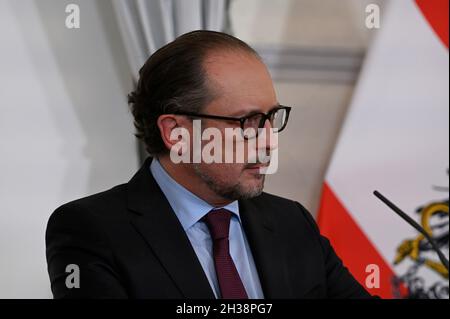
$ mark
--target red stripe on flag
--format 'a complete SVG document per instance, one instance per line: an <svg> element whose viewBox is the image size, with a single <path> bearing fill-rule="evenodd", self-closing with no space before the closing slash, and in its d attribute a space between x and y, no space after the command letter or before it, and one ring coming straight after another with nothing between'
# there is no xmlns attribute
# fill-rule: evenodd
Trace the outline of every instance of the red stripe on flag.
<svg viewBox="0 0 450 319"><path fill-rule="evenodd" d="M435 32L448 49L449 47L449 0L416 0L416 3L420 9Z"/></svg>
<svg viewBox="0 0 450 319"><path fill-rule="evenodd" d="M370 293L375 294L383 298L393 298L391 282L394 273L390 266L383 258L361 229L356 223L340 201L335 195L329 186L325 183L323 189L321 204L318 219L318 223L322 234L329 239L333 247L353 276L366 288L365 282L369 273L366 273L366 266L370 264L375 264L379 266L380 272L380 287L368 289ZM382 225L374 225L374 227L382 227Z"/></svg>

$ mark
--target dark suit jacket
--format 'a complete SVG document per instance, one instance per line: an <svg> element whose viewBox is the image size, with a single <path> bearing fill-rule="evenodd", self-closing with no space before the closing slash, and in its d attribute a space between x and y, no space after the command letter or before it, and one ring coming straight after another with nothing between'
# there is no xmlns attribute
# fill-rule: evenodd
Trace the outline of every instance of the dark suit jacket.
<svg viewBox="0 0 450 319"><path fill-rule="evenodd" d="M46 235L46 252L52 291L55 298L71 297L92 298L215 298L212 290L186 234L172 209L149 170L150 158L128 183L117 186L107 191L68 203L58 208L49 219ZM326 238L322 237L312 217L299 203L265 193L252 199L239 201L241 220L252 251L265 298L366 298L371 297L345 268ZM77 264L80 270L80 287L68 289L65 284L68 274L65 267L69 264Z"/></svg>

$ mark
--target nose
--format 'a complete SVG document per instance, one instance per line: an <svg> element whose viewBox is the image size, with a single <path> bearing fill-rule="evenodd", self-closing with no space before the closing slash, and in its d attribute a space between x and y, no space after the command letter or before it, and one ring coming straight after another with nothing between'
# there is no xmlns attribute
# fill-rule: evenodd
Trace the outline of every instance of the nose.
<svg viewBox="0 0 450 319"><path fill-rule="evenodd" d="M271 151L277 148L278 148L278 133L273 132L273 128L269 119L266 119L264 123L264 124L263 128L259 134L258 139L258 148L264 148L269 151Z"/></svg>

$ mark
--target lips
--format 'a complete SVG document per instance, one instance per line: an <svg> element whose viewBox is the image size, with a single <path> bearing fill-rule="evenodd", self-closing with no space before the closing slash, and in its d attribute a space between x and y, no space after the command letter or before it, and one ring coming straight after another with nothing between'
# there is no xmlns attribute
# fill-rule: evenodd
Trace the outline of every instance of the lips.
<svg viewBox="0 0 450 319"><path fill-rule="evenodd" d="M245 170L246 169L251 169L253 170L266 168L268 167L270 163L267 163L263 164L254 164L246 166Z"/></svg>

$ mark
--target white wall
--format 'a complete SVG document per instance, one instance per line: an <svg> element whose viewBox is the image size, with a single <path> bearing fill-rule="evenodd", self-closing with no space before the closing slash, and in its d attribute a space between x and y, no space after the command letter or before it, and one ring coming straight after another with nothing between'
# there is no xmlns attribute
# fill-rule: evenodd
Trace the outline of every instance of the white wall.
<svg viewBox="0 0 450 319"><path fill-rule="evenodd" d="M32 0L0 0L0 298L44 298L51 297L46 267L44 234L48 217L56 207L65 202L127 181L138 166L132 122L124 96L131 90L127 73L127 62L113 18L113 13L108 1L77 0L81 10L81 28L69 30L64 26L66 1Z"/></svg>
<svg viewBox="0 0 450 319"><path fill-rule="evenodd" d="M367 47L371 40L372 35L365 26L364 22L366 17L365 6L370 3L383 4L385 0L264 0L231 0L233 30L238 37L255 45L268 44L285 46L306 47L323 47L334 48L339 47L349 49L354 48L358 49Z"/></svg>

